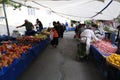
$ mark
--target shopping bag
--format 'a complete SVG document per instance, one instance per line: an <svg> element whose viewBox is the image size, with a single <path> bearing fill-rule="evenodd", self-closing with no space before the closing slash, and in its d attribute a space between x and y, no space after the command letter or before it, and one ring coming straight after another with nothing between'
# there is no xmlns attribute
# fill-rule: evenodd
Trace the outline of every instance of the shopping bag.
<svg viewBox="0 0 120 80"><path fill-rule="evenodd" d="M52 32L50 32L50 40L53 40L53 37L54 33Z"/></svg>

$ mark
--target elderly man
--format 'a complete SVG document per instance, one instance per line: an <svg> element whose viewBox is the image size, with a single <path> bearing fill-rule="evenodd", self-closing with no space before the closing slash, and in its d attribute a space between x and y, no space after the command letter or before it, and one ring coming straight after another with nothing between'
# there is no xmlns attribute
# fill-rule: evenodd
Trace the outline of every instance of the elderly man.
<svg viewBox="0 0 120 80"><path fill-rule="evenodd" d="M16 28L25 27L26 28L25 35L34 35L35 33L36 32L32 29L34 28L33 24L26 19L24 22L25 23L21 25L16 27Z"/></svg>

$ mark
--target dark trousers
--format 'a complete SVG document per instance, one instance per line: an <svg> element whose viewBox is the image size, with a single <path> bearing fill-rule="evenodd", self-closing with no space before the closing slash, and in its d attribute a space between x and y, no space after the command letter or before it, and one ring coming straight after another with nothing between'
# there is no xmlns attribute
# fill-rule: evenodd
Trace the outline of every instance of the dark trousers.
<svg viewBox="0 0 120 80"><path fill-rule="evenodd" d="M51 40L51 45L58 45L58 37L54 37L52 41Z"/></svg>
<svg viewBox="0 0 120 80"><path fill-rule="evenodd" d="M25 31L25 35L28 36L34 36L36 32L33 30L28 30L30 31Z"/></svg>

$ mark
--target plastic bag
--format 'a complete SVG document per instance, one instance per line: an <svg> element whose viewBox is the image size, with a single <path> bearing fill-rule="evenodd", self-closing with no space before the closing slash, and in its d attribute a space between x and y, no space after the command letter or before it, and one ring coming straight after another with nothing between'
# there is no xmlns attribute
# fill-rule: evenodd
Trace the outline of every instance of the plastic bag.
<svg viewBox="0 0 120 80"><path fill-rule="evenodd" d="M50 40L53 40L54 31L53 33L51 30L50 35Z"/></svg>

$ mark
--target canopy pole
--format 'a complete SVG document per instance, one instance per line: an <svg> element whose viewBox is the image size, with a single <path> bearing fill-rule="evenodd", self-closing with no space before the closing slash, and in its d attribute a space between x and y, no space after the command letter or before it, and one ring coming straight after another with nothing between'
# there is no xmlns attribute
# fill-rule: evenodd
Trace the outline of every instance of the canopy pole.
<svg viewBox="0 0 120 80"><path fill-rule="evenodd" d="M7 30L8 37L10 37L10 33L9 30L7 17L6 12L5 5L4 1L2 1L4 14L5 18L5 19Z"/></svg>
<svg viewBox="0 0 120 80"><path fill-rule="evenodd" d="M93 18L98 15L102 13L113 1L114 0L111 0L103 9L93 16L90 18Z"/></svg>

